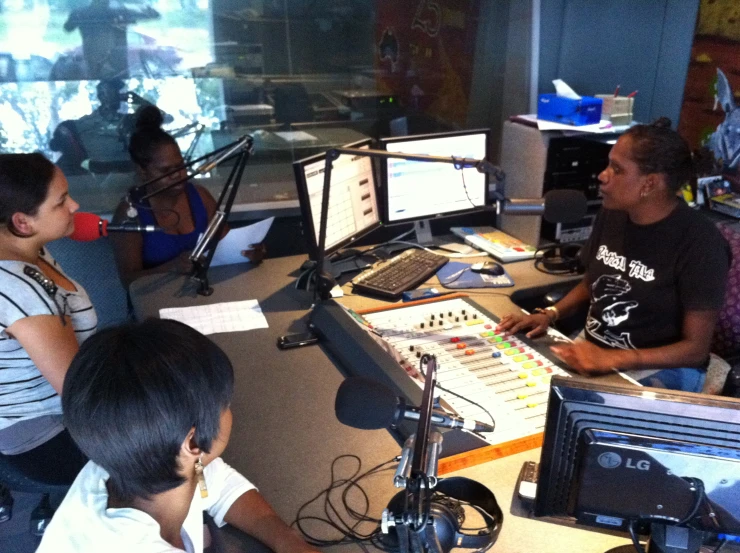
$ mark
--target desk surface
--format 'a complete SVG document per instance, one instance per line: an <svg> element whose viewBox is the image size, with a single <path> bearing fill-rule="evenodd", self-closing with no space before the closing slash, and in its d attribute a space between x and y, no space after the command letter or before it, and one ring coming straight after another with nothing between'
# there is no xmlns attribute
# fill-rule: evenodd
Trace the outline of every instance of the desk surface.
<svg viewBox="0 0 740 553"><path fill-rule="evenodd" d="M358 455L366 470L399 454L400 447L386 430L367 431L350 428L339 423L334 416L334 398L343 376L319 346L283 351L276 349L276 340L280 335L304 331L312 296L293 287L303 256L267 259L261 266L240 265L214 268L210 273L214 294L209 297L197 296L185 277L171 274L152 275L133 282L131 296L137 318L157 316L160 308L200 305L254 298L258 299L270 328L233 333L215 334L210 337L231 357L235 369L234 422L230 444L222 457L253 481L285 521L292 522L300 506L329 485L331 462L342 453ZM504 513L504 523L494 550L508 553L537 551L543 553L571 550L575 544L584 551L599 552L627 543L627 539L528 518L513 495L515 483L523 461L539 459L539 450L532 450L464 470L457 473L483 483L493 491ZM493 295L485 290L470 295L494 313L503 314L516 308L507 295L522 289L541 288L566 281L563 277L545 275L534 270L531 260L506 265L517 286L494 291L505 295ZM395 492L390 471L367 481L364 486L370 498L370 515L378 517ZM382 302L358 296L347 297L345 302L358 309ZM358 551L357 545L332 547L332 551ZM230 533L230 550L237 551L239 538ZM350 468L347 464L339 476L350 476ZM311 513L323 516L317 507Z"/></svg>

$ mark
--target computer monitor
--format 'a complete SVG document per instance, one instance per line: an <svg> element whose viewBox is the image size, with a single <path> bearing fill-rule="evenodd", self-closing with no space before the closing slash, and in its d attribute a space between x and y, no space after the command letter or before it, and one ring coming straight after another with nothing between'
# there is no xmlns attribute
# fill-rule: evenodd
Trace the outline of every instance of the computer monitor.
<svg viewBox="0 0 740 553"><path fill-rule="evenodd" d="M488 186L488 175L474 168L458 169L452 164L411 161L399 159L388 159L383 162L383 198L384 222L388 224L417 221L476 211L486 205ZM392 152L472 159L485 159L488 151L490 130L478 129L381 139L380 143L383 149Z"/></svg>
<svg viewBox="0 0 740 553"><path fill-rule="evenodd" d="M378 206L376 181L371 157L340 155L333 163L331 176L329 208L325 244L325 256L351 243L365 234L380 226L381 216ZM314 260L318 259L318 250L322 197L324 186L325 162L325 154L320 154L294 162L293 164L303 222L306 233L310 258ZM343 146L349 148L369 149L372 139L368 139Z"/></svg>
<svg viewBox="0 0 740 553"><path fill-rule="evenodd" d="M740 399L632 386L609 385L574 378L554 377L551 385L534 511L535 516L565 517L591 527L651 534L650 552L674 551L665 547L665 541L686 546L679 551L698 552L701 542L717 534L740 535Z"/></svg>

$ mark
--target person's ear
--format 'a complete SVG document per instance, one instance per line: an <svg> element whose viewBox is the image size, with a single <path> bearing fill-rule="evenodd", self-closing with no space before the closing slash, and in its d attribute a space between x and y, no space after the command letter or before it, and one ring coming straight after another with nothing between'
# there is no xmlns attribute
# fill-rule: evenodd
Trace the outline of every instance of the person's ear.
<svg viewBox="0 0 740 553"><path fill-rule="evenodd" d="M193 463L203 455L203 452L195 441L195 427L192 427L183 441L181 445L181 454L186 462L187 461L191 461ZM187 462L187 466L191 463Z"/></svg>
<svg viewBox="0 0 740 553"><path fill-rule="evenodd" d="M11 217L11 227L15 230L14 234L25 237L32 236L35 232L34 218L28 215L20 212L16 212Z"/></svg>
<svg viewBox="0 0 740 553"><path fill-rule="evenodd" d="M640 196L643 198L650 196L654 194L662 187L664 183L664 179L662 175L655 173L649 173L642 179Z"/></svg>

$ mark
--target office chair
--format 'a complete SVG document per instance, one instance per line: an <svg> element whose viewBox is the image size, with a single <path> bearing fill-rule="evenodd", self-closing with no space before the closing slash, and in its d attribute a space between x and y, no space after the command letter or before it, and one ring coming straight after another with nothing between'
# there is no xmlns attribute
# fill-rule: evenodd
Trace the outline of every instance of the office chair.
<svg viewBox="0 0 740 553"><path fill-rule="evenodd" d="M42 498L37 506L32 512L30 523L30 530L33 535L41 536L51 520L55 510L51 507L51 498L52 494L58 497L63 496L69 490L69 485L56 485L38 481L31 478L19 471L15 466L8 462L6 456L0 455L0 523L10 520L12 516L13 499L11 493L13 491L38 494L42 494Z"/></svg>
<svg viewBox="0 0 740 553"><path fill-rule="evenodd" d="M286 124L309 121L313 121L314 117L313 106L309 95L306 89L302 84L296 83L288 83L279 86L275 89L273 97L275 112L275 120L279 123Z"/></svg>
<svg viewBox="0 0 740 553"><path fill-rule="evenodd" d="M729 244L732 255L732 262L728 276L727 288L724 305L720 312L712 346L712 351L719 355L724 359L732 362L732 366L725 377L726 382L722 394L740 398L740 336L740 326L737 322L740 317L740 224L735 221L722 221L717 223L717 227Z"/></svg>

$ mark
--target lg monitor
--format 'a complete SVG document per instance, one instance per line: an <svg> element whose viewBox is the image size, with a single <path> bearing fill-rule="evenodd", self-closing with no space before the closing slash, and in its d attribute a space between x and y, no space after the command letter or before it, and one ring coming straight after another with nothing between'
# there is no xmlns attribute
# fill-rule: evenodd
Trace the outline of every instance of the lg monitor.
<svg viewBox="0 0 740 553"><path fill-rule="evenodd" d="M456 168L453 164L388 159L383 161L383 196L384 222L390 224L421 221L444 216L462 214L479 210L487 204L488 175L471 167L463 169ZM486 158L489 145L490 130L480 129L390 138L381 140L381 147L390 152L395 152L481 160Z"/></svg>
<svg viewBox="0 0 740 553"><path fill-rule="evenodd" d="M341 155L333 163L331 175L330 196L325 243L325 255L328 255L348 245L365 234L380 226L381 216L378 205L376 182L371 157ZM320 154L297 161L293 164L303 222L308 242L309 256L315 261L318 257L318 250L322 196L324 187L325 155ZM368 139L344 146L348 148L369 149L372 139Z"/></svg>
<svg viewBox="0 0 740 553"><path fill-rule="evenodd" d="M572 378L554 377L550 392L534 511L535 516L567 518L591 527L629 532L636 543L638 534L650 534L649 552L698 552L702 543L716 541L719 534L740 535L740 400L729 398L659 389L604 384Z"/></svg>

